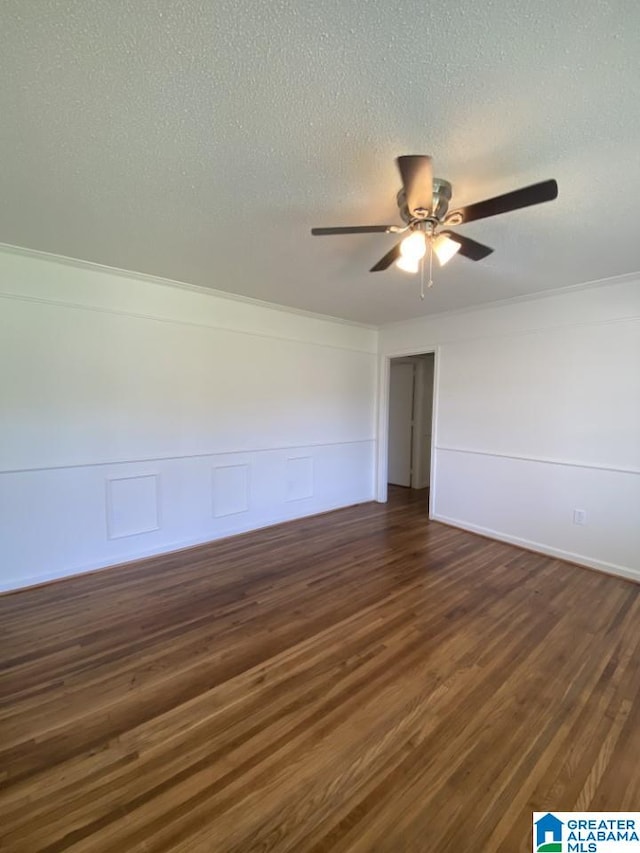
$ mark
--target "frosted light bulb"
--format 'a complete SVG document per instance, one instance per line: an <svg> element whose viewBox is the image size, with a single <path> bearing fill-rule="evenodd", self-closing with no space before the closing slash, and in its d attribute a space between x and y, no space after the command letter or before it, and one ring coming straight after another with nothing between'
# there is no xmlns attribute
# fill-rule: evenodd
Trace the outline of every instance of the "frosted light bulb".
<svg viewBox="0 0 640 853"><path fill-rule="evenodd" d="M426 254L426 240L424 232L420 231L414 231L401 242L400 247L400 252L402 257L417 262Z"/></svg>
<svg viewBox="0 0 640 853"><path fill-rule="evenodd" d="M419 260L404 256L401 256L396 262L396 266L402 270L409 273L417 273L419 268Z"/></svg>
<svg viewBox="0 0 640 853"><path fill-rule="evenodd" d="M433 240L433 249L437 256L441 266L443 266L459 251L460 247L459 243L451 239L445 234L441 234Z"/></svg>

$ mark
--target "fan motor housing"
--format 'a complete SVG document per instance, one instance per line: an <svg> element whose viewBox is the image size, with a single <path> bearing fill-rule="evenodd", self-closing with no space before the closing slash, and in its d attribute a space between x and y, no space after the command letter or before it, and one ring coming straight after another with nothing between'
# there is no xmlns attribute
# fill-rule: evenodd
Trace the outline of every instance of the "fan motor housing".
<svg viewBox="0 0 640 853"><path fill-rule="evenodd" d="M452 184L444 179L434 178L433 183L432 205L430 211L424 211L424 215L417 216L410 213L407 206L404 189L400 190L397 195L397 202L401 217L405 223L409 224L421 220L437 222L442 222L447 213L452 194Z"/></svg>

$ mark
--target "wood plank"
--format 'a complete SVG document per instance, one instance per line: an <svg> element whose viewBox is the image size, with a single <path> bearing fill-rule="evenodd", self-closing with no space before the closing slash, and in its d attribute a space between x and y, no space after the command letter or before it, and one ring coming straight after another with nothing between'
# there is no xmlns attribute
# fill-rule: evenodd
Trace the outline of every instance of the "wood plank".
<svg viewBox="0 0 640 853"><path fill-rule="evenodd" d="M425 494L394 488L387 505L366 504L0 597L0 848L15 851L281 851L530 851L532 810L640 810L640 586L428 521Z"/></svg>

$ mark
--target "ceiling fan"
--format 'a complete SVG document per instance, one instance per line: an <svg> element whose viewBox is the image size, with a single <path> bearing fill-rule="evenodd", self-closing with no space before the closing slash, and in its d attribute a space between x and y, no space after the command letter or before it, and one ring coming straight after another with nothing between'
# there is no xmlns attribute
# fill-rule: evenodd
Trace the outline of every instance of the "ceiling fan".
<svg viewBox="0 0 640 853"><path fill-rule="evenodd" d="M431 156L425 155L407 155L396 158L403 186L397 194L397 202L404 225L382 225L311 228L312 235L329 235L373 233L409 234L394 246L371 268L370 273L386 270L394 263L407 272L417 273L421 261L429 249L429 259L435 253L442 266L457 253L473 261L479 261L491 254L493 249L474 240L451 231L450 227L557 199L558 189L556 180L548 180L448 212L449 203L452 195L452 186L448 181L433 177Z"/></svg>

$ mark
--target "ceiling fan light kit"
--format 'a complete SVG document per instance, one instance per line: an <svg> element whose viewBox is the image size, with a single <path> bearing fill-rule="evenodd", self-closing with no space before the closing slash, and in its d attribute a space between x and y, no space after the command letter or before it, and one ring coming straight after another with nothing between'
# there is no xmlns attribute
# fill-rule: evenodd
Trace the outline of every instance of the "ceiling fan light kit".
<svg viewBox="0 0 640 853"><path fill-rule="evenodd" d="M427 243L425 233L421 230L416 229L403 239L400 245L400 253L403 258L410 260L418 261L422 259L426 253L427 249Z"/></svg>
<svg viewBox="0 0 640 853"><path fill-rule="evenodd" d="M432 238L432 246L435 253L441 266L444 266L460 249L460 243L450 238L447 234L443 232Z"/></svg>
<svg viewBox="0 0 640 853"><path fill-rule="evenodd" d="M427 155L404 155L396 159L403 186L397 194L397 203L404 226L392 225L354 226L323 228L312 228L311 233L316 236L363 233L410 233L398 243L371 268L371 273L386 270L394 263L403 271L415 273L424 268L422 262L428 251L430 264L434 253L442 267L457 253L473 261L483 260L494 251L490 247L449 230L449 226L454 226L557 199L558 187L555 180L548 180L448 212L452 194L452 185L448 181L432 176L432 158Z"/></svg>
<svg viewBox="0 0 640 853"><path fill-rule="evenodd" d="M401 256L395 263L398 268L406 272L411 273L417 273L420 268L420 261L407 257Z"/></svg>

